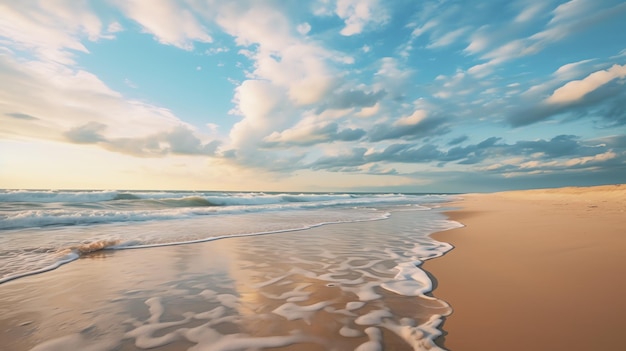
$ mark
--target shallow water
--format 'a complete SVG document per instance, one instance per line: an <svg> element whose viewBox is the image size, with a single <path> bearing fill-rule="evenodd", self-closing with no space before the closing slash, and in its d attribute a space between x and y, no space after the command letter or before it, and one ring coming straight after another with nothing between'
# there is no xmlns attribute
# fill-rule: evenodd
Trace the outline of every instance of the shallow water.
<svg viewBox="0 0 626 351"><path fill-rule="evenodd" d="M224 237L263 234L306 229L325 224L379 220L387 217L390 209L429 209L423 205L435 205L449 200L450 196L440 195L373 194L340 194L256 193L178 192L70 191L30 191L0 190L0 284L21 277L50 270L75 260L85 254L100 250L137 248L215 240Z"/></svg>
<svg viewBox="0 0 626 351"><path fill-rule="evenodd" d="M98 251L54 271L13 281L0 285L0 340L11 350L66 350L131 350L149 348L157 350L245 350L251 347L287 350L374 350L381 346L385 349L410 350L438 349L432 341L440 332L436 329L441 317L452 312L446 303L428 295L432 285L427 275L418 268L422 260L442 255L451 246L431 240L427 234L457 226L435 211L393 210L390 219L376 221L327 225L305 230L260 236L250 236L186 245L134 250Z"/></svg>

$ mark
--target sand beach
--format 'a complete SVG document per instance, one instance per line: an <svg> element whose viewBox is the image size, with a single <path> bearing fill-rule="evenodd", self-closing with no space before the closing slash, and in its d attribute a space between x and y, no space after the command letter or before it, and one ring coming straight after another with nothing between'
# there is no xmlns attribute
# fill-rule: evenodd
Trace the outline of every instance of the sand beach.
<svg viewBox="0 0 626 351"><path fill-rule="evenodd" d="M424 266L439 282L433 294L451 304L454 313L445 320L443 343L450 350L614 350L624 348L626 298L626 185L608 185L588 188L571 187L567 188L464 195L464 200L456 204L462 209L448 213L451 218L463 223L465 227L435 234L433 238L453 244L455 248L439 259L427 261Z"/></svg>
<svg viewBox="0 0 626 351"><path fill-rule="evenodd" d="M395 206L388 219L325 225L297 231L240 237L183 245L92 252L55 270L10 281L0 285L0 343L8 350L54 351L71 349L97 351L118 350L245 350L251 347L275 350L581 350L620 349L623 343L626 285L623 278L626 265L626 186L613 185L587 188L569 188L461 195L455 203L432 203L432 211L413 206ZM162 222L143 228L176 231L176 222ZM258 226L263 216L235 217ZM191 230L190 221L179 230ZM121 227L136 228L138 223Z"/></svg>

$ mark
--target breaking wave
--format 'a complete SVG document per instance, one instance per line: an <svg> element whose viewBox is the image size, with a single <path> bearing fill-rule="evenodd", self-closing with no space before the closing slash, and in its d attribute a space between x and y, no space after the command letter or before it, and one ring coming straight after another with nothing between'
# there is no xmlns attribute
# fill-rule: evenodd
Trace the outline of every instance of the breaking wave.
<svg viewBox="0 0 626 351"><path fill-rule="evenodd" d="M7 203L6 210L0 211L0 230L62 226L87 225L120 222L133 222L176 219L219 214L228 214L322 208L344 206L362 207L386 205L413 204L418 200L428 203L446 202L447 196L434 196L391 194L292 194L189 192L136 192L104 191L41 191L5 190L0 192L0 203Z"/></svg>

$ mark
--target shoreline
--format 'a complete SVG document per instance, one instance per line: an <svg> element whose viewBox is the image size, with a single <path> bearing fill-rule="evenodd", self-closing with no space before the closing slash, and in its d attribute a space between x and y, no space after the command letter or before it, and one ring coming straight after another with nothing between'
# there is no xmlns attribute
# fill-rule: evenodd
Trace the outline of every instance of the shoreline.
<svg viewBox="0 0 626 351"><path fill-rule="evenodd" d="M450 219L462 223L465 227L432 234L433 239L450 243L455 247L440 259L425 261L422 267L437 279L433 295L449 303L454 310L442 325L443 335L437 342L450 350L571 350L616 349L623 347L623 316L626 311L626 283L623 279L626 261L626 185L612 185L599 187L547 189L464 195L463 200L450 204L462 208L446 213Z"/></svg>
<svg viewBox="0 0 626 351"><path fill-rule="evenodd" d="M94 252L48 273L30 276L10 282L0 288L0 342L11 350L49 350L53 349L132 350L149 347L163 351L212 348L270 347L274 350L353 350L361 346L400 350L430 349L438 332L439 316L451 313L447 304L426 294L432 286L415 262L436 256L448 248L447 244L433 242L429 235L450 225L441 212L402 209L384 221L342 223L268 236L258 235L184 245L154 247L143 250L103 250Z"/></svg>

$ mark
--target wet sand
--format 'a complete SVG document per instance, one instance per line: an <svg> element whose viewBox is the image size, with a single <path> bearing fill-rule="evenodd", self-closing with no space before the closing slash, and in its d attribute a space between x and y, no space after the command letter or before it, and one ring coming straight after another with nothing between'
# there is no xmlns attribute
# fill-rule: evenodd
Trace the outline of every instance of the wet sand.
<svg viewBox="0 0 626 351"><path fill-rule="evenodd" d="M568 188L467 195L457 205L463 209L448 213L452 219L464 223L466 227L435 234L433 238L453 244L455 248L443 257L425 263L424 268L436 277L438 284L433 294L453 305L453 313L445 320L443 342L446 348L454 351L473 350L616 350L625 348L626 306L626 184L585 188Z"/></svg>
<svg viewBox="0 0 626 351"><path fill-rule="evenodd" d="M431 341L439 332L434 328L450 310L446 303L418 292L422 287L416 267L405 267L410 276L398 279L396 265L414 262L418 256L440 254L447 245L433 241L427 234L444 228L449 221L439 212L402 210L386 220L328 225L302 231L227 239L196 244L133 250L99 251L52 271L11 281L0 286L0 349L47 351L63 350L120 351L147 349L162 351L183 350L247 350L252 348L278 350L374 350L381 347L387 350L433 350Z"/></svg>

